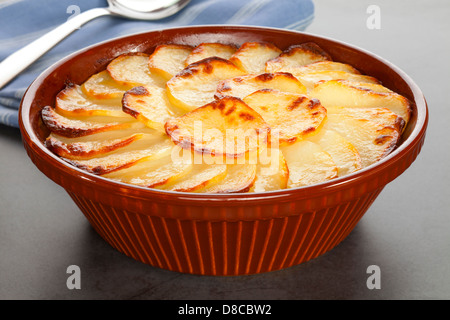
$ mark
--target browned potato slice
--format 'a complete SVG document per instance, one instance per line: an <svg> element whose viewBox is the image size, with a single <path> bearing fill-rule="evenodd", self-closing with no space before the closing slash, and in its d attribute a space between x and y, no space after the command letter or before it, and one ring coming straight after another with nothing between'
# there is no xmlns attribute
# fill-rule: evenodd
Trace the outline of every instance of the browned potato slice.
<svg viewBox="0 0 450 320"><path fill-rule="evenodd" d="M337 166L338 170L338 176L344 176L354 172L362 168L361 158L356 148L346 139L343 136L332 130L322 128L318 133L308 138L308 140L317 144L326 152L330 155Z"/></svg>
<svg viewBox="0 0 450 320"><path fill-rule="evenodd" d="M106 70L105 70L91 76L91 77L80 86L84 94L89 97L93 99L105 100L112 99L121 99L123 94L127 90L131 87L122 85L114 80Z"/></svg>
<svg viewBox="0 0 450 320"><path fill-rule="evenodd" d="M238 157L246 155L254 151L258 150L259 145L267 143L267 137L270 130L269 126L257 112L245 104L241 99L233 97L225 97L187 113L181 117L170 119L166 122L165 128L167 133L175 143L186 149L215 156Z"/></svg>
<svg viewBox="0 0 450 320"><path fill-rule="evenodd" d="M96 100L88 98L83 92L80 86L76 85L70 85L57 94L55 106L56 111L62 115L75 117L78 116L98 116L121 117L128 117L121 109L120 99L112 99Z"/></svg>
<svg viewBox="0 0 450 320"><path fill-rule="evenodd" d="M296 75L296 76L308 89L312 89L315 85L322 81L335 80L344 80L354 82L380 84L379 80L373 77L365 75L351 73L343 71L316 71L314 72L305 73Z"/></svg>
<svg viewBox="0 0 450 320"><path fill-rule="evenodd" d="M254 183L249 192L260 192L280 190L286 188L289 177L289 170L285 159L279 148L267 148L260 153L258 158L256 178Z"/></svg>
<svg viewBox="0 0 450 320"><path fill-rule="evenodd" d="M227 173L226 177L219 182L208 187L204 188L202 192L209 193L232 193L249 192L254 183L256 178L257 167L256 164L246 163L248 164L238 164L227 164Z"/></svg>
<svg viewBox="0 0 450 320"><path fill-rule="evenodd" d="M245 73L227 60L216 57L210 57L191 64L171 79L166 84L169 101L175 106L186 111L190 111L206 104L214 100L214 95L219 81L225 79L232 78L243 75Z"/></svg>
<svg viewBox="0 0 450 320"><path fill-rule="evenodd" d="M240 47L233 55L229 60L241 69L247 73L261 73L265 72L265 65L267 61L276 57L281 53L281 50L273 44L264 42L244 42Z"/></svg>
<svg viewBox="0 0 450 320"><path fill-rule="evenodd" d="M273 89L281 91L301 94L306 93L306 88L300 81L289 73L264 73L258 75L252 74L224 80L219 82L215 96L218 98L226 96L234 96L242 99L246 96L261 89Z"/></svg>
<svg viewBox="0 0 450 320"><path fill-rule="evenodd" d="M287 187L290 188L306 186L330 180L338 176L338 169L332 157L317 144L306 140L302 140L281 148L289 169L289 178Z"/></svg>
<svg viewBox="0 0 450 320"><path fill-rule="evenodd" d="M78 137L106 131L123 129L133 127L139 126L134 119L130 117L130 121L114 121L115 118L98 119L103 121L96 121L94 119L88 121L83 119L82 120L65 117L59 114L50 106L43 107L41 114L44 123L49 129L49 130L59 135L66 137Z"/></svg>
<svg viewBox="0 0 450 320"><path fill-rule="evenodd" d="M310 95L319 99L326 108L335 107L375 108L383 107L389 109L404 119L406 123L409 121L412 109L409 101L404 97L378 84L373 84L357 82L352 82L341 80L331 80L319 84L311 91Z"/></svg>
<svg viewBox="0 0 450 320"><path fill-rule="evenodd" d="M192 51L193 47L185 45L173 44L166 44L157 46L153 53L150 55L148 63L149 65L149 70L153 73L158 74L166 80L168 80L182 70L185 66L185 61Z"/></svg>
<svg viewBox="0 0 450 320"><path fill-rule="evenodd" d="M133 167L138 164L145 161L155 161L160 158L170 156L172 150L174 145L166 135L157 134L150 136L150 139L141 139L128 146L115 151L103 156L97 157L90 159L72 160L74 159L65 159L66 161L75 166L88 172L99 175L103 175L127 168ZM114 177L114 175L106 177ZM117 174L121 175L118 171Z"/></svg>
<svg viewBox="0 0 450 320"><path fill-rule="evenodd" d="M404 120L387 109L381 108L371 109L357 108L357 110L350 108L330 108L328 112L327 120L324 125L324 128L332 130L338 133L352 144L357 150L361 158L361 163L363 168L368 166L383 158L395 149L401 136Z"/></svg>
<svg viewBox="0 0 450 320"><path fill-rule="evenodd" d="M370 90L377 92L384 93L392 93L393 91L379 83L363 82L359 82L355 81L351 82L347 80L338 80L342 83L355 86L361 89L365 89Z"/></svg>
<svg viewBox="0 0 450 320"><path fill-rule="evenodd" d="M114 130L76 138L67 138L54 133L51 133L45 142L46 147L59 156L64 158L77 160L88 159L108 154L119 149L127 146L141 139L150 139L147 134L133 130Z"/></svg>
<svg viewBox="0 0 450 320"><path fill-rule="evenodd" d="M103 176L114 180L135 185L152 188L162 188L176 180L181 179L188 175L191 171L193 167L193 163L190 161L185 161L185 159L181 157L174 157L173 154L179 152L181 148L177 146L171 146L170 154L166 154L162 157L154 158L153 157L147 158L132 166L104 174Z"/></svg>
<svg viewBox="0 0 450 320"><path fill-rule="evenodd" d="M312 72L325 71L339 71L348 72L354 74L361 74L361 72L352 66L348 64L327 60L323 61L320 61L300 66L293 66L291 67L287 66L282 68L279 71L292 73L294 75Z"/></svg>
<svg viewBox="0 0 450 320"><path fill-rule="evenodd" d="M332 61L331 57L322 49L316 44L308 42L309 43L305 43L291 46L285 50L278 56L272 59L267 61L265 65L265 72L287 71L287 69L295 67L299 67L320 61Z"/></svg>
<svg viewBox="0 0 450 320"><path fill-rule="evenodd" d="M144 53L137 52L135 53L128 53L120 55L109 63L107 67L107 70L112 78L121 85L132 87L142 85L155 85L163 87L166 80L162 78L159 75L151 73L149 66L149 55Z"/></svg>
<svg viewBox="0 0 450 320"><path fill-rule="evenodd" d="M164 124L167 120L176 116L181 115L180 112L176 112L168 100L165 89L154 86L139 86L133 88L125 93L122 101L123 111L128 114L129 114L149 127L157 130L161 132L165 132Z"/></svg>
<svg viewBox="0 0 450 320"><path fill-rule="evenodd" d="M402 132L406 124L403 118L394 113L388 108L363 108L341 107L328 107L328 113L337 114L344 114L351 117L360 119L364 119L368 120L373 121L381 125L390 126L399 132Z"/></svg>
<svg viewBox="0 0 450 320"><path fill-rule="evenodd" d="M326 110L317 99L311 99L305 95L278 91L276 90L265 89L254 92L243 99L245 103L261 115L271 128L271 134L272 138L277 134L280 145L292 143L299 139L303 139L307 135L312 134L319 129L326 116Z"/></svg>
<svg viewBox="0 0 450 320"><path fill-rule="evenodd" d="M229 45L220 43L201 43L193 49L185 61L185 66L204 59L214 56L229 60L228 59L236 52L237 48L233 45Z"/></svg>

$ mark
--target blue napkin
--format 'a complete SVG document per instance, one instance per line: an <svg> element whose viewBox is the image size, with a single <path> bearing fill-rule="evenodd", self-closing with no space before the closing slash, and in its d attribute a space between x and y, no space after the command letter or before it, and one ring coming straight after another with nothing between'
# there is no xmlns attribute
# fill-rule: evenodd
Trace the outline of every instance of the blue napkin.
<svg viewBox="0 0 450 320"><path fill-rule="evenodd" d="M7 126L18 127L18 111L21 99L26 89L41 72L60 59L71 53L89 45L112 38L149 30L188 25L227 24L262 26L300 30L304 30L312 22L314 15L314 6L312 0L192 0L184 9L175 15L158 21L136 21L123 18L108 16L100 17L87 23L66 38L8 84L0 90L0 123ZM106 0L6 0L0 3L0 61L9 55L67 20L71 15L97 7L107 7Z"/></svg>

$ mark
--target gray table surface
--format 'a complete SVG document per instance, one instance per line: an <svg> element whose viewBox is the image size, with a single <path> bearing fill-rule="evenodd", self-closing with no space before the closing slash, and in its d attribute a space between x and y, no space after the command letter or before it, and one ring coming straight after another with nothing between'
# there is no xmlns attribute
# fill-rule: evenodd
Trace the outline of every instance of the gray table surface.
<svg viewBox="0 0 450 320"><path fill-rule="evenodd" d="M448 0L411 1L403 0L316 0L316 19L309 28L308 32L341 40L369 50L396 64L413 78L423 91L428 101L431 116L425 145L419 157L408 170L386 187L350 235L333 250L309 262L279 271L256 275L232 277L216 277L189 275L158 269L133 260L116 251L97 235L66 193L34 167L22 147L20 133L17 129L0 126L0 299L281 299L450 299L450 170L448 165L450 152L449 134L444 131L450 128L450 61L449 56L450 4ZM78 265L81 270L81 290L69 290L66 285L68 265ZM366 23L369 16L366 10L369 5L378 5L381 10L381 29L369 29ZM367 268L371 265L379 266L381 274L381 289L367 288Z"/></svg>

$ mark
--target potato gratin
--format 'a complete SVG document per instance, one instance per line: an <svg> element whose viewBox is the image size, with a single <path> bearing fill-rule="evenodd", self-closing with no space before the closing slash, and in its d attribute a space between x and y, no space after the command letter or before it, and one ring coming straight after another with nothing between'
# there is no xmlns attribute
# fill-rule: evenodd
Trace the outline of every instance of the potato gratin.
<svg viewBox="0 0 450 320"><path fill-rule="evenodd" d="M42 119L51 132L45 143L50 150L72 165L97 175L124 183L170 191L215 193L234 192L262 192L311 185L353 173L372 164L386 156L395 148L410 117L411 107L407 99L383 86L376 78L364 74L348 64L333 61L330 56L314 43L305 43L291 46L284 51L270 43L248 42L239 46L217 43L202 43L195 47L173 44L160 45L151 53L129 53L118 56L110 62L105 70L93 75L80 85L70 84L58 94L54 106L45 106L42 111Z"/></svg>

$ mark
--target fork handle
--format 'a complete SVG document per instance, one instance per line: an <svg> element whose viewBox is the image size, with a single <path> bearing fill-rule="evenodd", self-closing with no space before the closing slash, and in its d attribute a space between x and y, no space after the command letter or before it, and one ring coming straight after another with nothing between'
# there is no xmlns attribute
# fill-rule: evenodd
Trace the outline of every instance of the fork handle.
<svg viewBox="0 0 450 320"><path fill-rule="evenodd" d="M0 64L0 89L2 88L35 61L74 31L79 28L84 24L98 17L111 14L108 8L95 8L81 13L75 16L53 30L45 34L24 47L15 52L3 60Z"/></svg>

